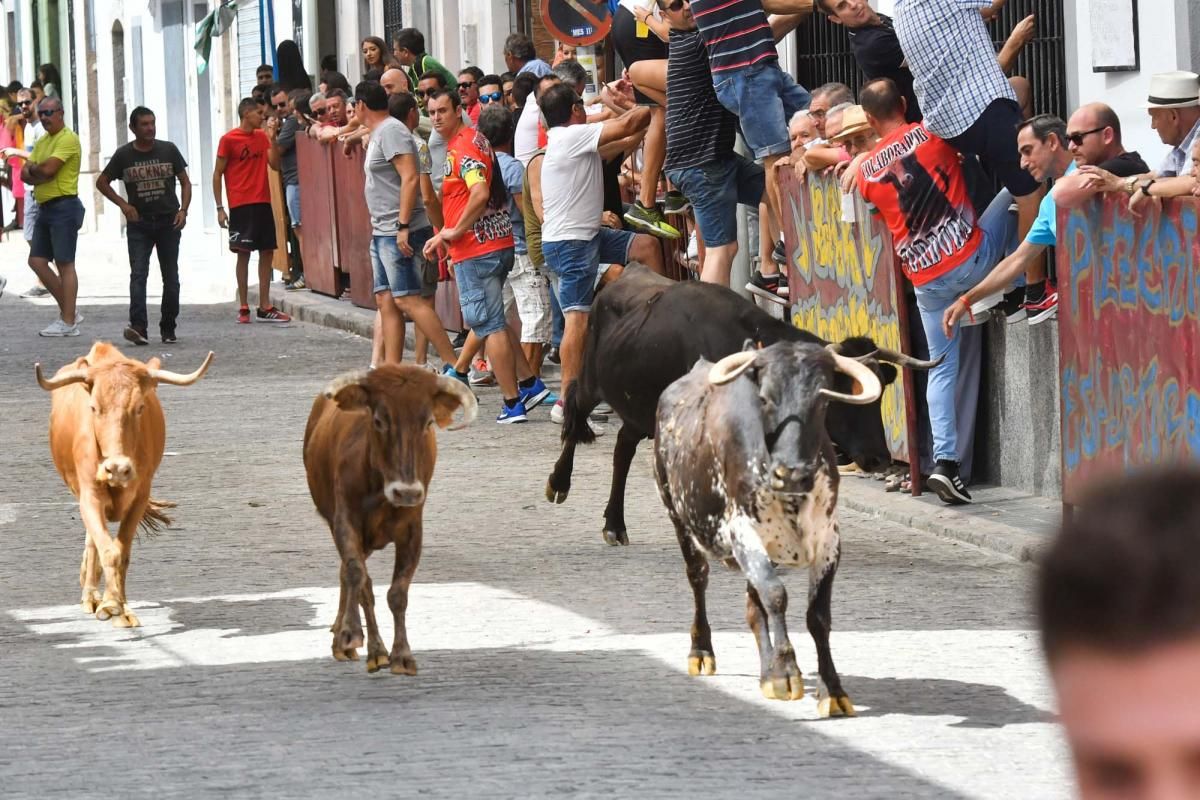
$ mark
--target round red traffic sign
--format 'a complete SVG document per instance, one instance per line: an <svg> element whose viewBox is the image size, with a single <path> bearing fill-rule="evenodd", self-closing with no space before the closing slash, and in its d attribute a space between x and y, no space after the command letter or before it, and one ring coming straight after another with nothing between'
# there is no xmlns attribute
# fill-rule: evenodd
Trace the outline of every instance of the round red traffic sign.
<svg viewBox="0 0 1200 800"><path fill-rule="evenodd" d="M557 40L579 46L588 46L603 40L610 31L612 19L607 0L545 0L542 4L542 19L546 27Z"/></svg>

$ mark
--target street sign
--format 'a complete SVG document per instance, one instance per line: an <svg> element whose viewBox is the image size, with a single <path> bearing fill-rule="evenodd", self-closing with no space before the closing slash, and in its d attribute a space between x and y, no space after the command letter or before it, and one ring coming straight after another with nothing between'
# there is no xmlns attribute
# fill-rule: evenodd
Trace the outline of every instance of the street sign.
<svg viewBox="0 0 1200 800"><path fill-rule="evenodd" d="M595 44L606 37L611 27L612 19L607 0L547 0L542 5L542 22L558 41L583 46Z"/></svg>

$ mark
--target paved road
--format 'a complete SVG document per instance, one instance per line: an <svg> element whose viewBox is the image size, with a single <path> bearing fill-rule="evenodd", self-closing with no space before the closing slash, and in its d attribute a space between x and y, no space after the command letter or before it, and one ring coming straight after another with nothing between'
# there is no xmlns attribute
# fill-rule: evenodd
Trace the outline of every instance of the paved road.
<svg viewBox="0 0 1200 800"><path fill-rule="evenodd" d="M124 308L86 305L85 338L49 341L33 335L48 313L8 294L0 302L0 465L6 482L0 497L0 781L5 797L80 797L104 791L115 797L545 796L666 797L1058 797L1067 795L1066 761L1054 726L1024 597L1029 575L1016 563L856 514L842 514L846 553L835 594L834 653L860 718L818 721L811 693L816 656L795 610L792 630L811 695L790 705L760 699L753 643L743 619L742 582L718 569L709 591L720 675L705 680L686 675L690 596L672 531L652 489L645 453L634 466L628 510L632 547L608 549L598 536L611 436L579 454L576 489L565 506L546 505L541 492L559 431L543 409L526 426L494 426L496 391L482 392L481 422L467 431L440 435L440 461L426 511L426 545L408 615L420 676L367 675L363 665L333 662L326 629L336 605L337 564L333 545L307 494L299 450L310 400L327 379L365 361L369 345L359 338L301 324L285 328L233 325L232 306L185 306L176 346L142 348L137 356L162 355L171 368L190 371L211 347L219 356L208 377L194 387L161 389L170 431L155 495L179 502L176 527L135 545L128 589L145 627L123 632L79 614L77 575L83 535L77 511L51 465L44 433L49 400L31 378L35 359L55 368L88 348L91 336L120 333ZM378 587L386 584L390 552L370 562ZM804 595L799 573L788 580L796 599Z"/></svg>

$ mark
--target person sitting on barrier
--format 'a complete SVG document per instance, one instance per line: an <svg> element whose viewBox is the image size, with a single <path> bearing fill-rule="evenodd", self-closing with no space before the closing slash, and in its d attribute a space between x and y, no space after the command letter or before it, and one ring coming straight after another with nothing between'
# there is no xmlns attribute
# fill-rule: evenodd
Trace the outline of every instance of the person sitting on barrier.
<svg viewBox="0 0 1200 800"><path fill-rule="evenodd" d="M860 95L862 109L880 140L858 166L858 191L876 207L892 234L895 253L904 274L912 283L932 358L942 360L929 374L926 391L936 464L929 478L929 485L946 504L964 504L972 501L960 474L959 466L966 441L959 442L955 398L960 356L960 339L943 332L942 319L945 309L954 305L957 298L987 275L1013 243L1017 222L1009 211L1011 196L1003 190L979 219L969 196L958 151L921 125L906 122L904 97L890 78L869 82Z"/></svg>
<svg viewBox="0 0 1200 800"><path fill-rule="evenodd" d="M1192 466L1155 468L1092 486L1073 513L1066 515L1060 531L1041 560L1036 580L1035 603L1042 646L1057 699L1059 719L1072 754L1079 796L1085 800L1113 798L1192 798L1200 794L1200 642L1200 473Z"/></svg>
<svg viewBox="0 0 1200 800"><path fill-rule="evenodd" d="M1056 182L1052 191L1056 205L1065 208L1075 208L1112 186L1132 195L1136 189L1135 181L1129 181L1129 177L1147 174L1149 168L1137 152L1127 152L1122 144L1121 123L1113 109L1103 103L1091 103L1083 106L1073 113L1068 121L1066 138L1079 170L1069 178L1064 178Z"/></svg>
<svg viewBox="0 0 1200 800"><path fill-rule="evenodd" d="M947 336L952 335L953 327L965 315L974 315L999 303L1006 289L1023 274L1028 274L1028 267L1031 262L1041 258L1047 248L1055 246L1057 239L1057 209L1054 193L1047 193L1042 201L1038 216L1021 245L981 282L964 293L945 313L944 329ZM1077 164L1067 144L1066 123L1054 115L1039 115L1021 124L1017 139L1023 167L1039 182L1054 181L1074 175ZM1056 317L1058 297L1056 289L1051 285L1044 305L1036 312L1027 305L1028 323L1034 325Z"/></svg>

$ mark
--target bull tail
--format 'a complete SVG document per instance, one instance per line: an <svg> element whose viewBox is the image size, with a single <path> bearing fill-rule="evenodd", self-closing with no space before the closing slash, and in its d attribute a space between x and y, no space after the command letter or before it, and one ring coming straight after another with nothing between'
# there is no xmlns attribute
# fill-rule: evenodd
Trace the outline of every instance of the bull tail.
<svg viewBox="0 0 1200 800"><path fill-rule="evenodd" d="M176 508L176 502L164 501L151 498L139 524L140 531L149 537L161 532L162 528L169 527L172 523L172 518L166 514L166 509Z"/></svg>
<svg viewBox="0 0 1200 800"><path fill-rule="evenodd" d="M582 410L579 399L580 395L579 388L583 376L570 384L563 398L563 418L562 441L583 444L590 444L594 442L596 437L588 422L588 417L592 409Z"/></svg>

